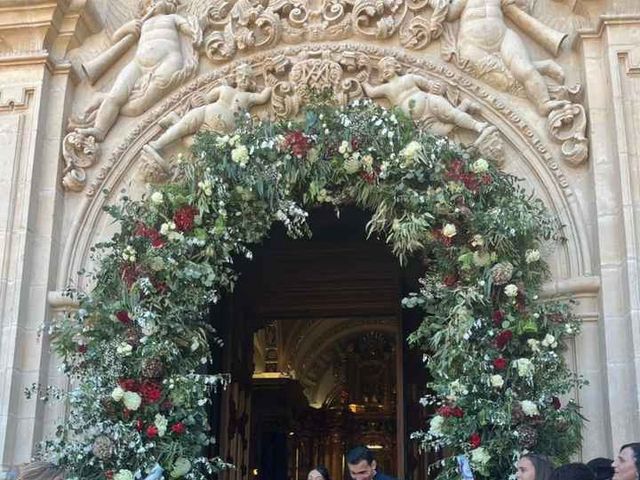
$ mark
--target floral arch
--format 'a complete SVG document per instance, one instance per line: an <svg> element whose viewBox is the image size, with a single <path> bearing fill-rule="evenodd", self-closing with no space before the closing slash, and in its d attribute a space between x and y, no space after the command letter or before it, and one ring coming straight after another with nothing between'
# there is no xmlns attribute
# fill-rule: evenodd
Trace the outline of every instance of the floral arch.
<svg viewBox="0 0 640 480"><path fill-rule="evenodd" d="M425 133L400 111L383 109L368 101L357 101L341 108L318 101L306 109L300 121L262 122L244 118L233 135L201 133L191 155L181 160L174 178L138 201L124 197L119 205L107 207L120 229L110 240L95 247L96 269L90 274L91 292L71 292L81 307L52 326L53 345L78 386L70 394L71 414L56 438L44 443L45 453L67 468L74 478L127 480L159 477L203 479L226 465L219 459L206 456L213 439L206 420L210 391L224 382L219 372L208 372L212 342L219 341L202 313L233 287L237 277L233 261L238 256L251 257L251 247L267 235L274 222L281 222L293 238L307 235L307 209L326 202L338 208L352 203L372 213L367 233L383 238L401 262L416 256L426 265L420 291L402 300L405 307L419 309L425 320L408 341L424 351L424 362L434 380L422 402L438 409L429 426L413 435L425 448L446 448L450 454L442 463L441 478L455 478L458 462L468 462L478 478L507 478L519 454L532 449L564 460L579 447L581 420L576 403L559 400L581 383L566 367L561 352L565 341L580 330L567 304L537 298L549 271L543 257L558 238L559 225L541 203L477 151Z"/></svg>

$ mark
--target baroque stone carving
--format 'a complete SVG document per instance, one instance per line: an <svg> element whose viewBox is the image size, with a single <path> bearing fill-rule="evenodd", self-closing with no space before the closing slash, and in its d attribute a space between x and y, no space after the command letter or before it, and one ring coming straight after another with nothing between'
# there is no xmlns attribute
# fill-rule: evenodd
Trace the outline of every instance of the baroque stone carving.
<svg viewBox="0 0 640 480"><path fill-rule="evenodd" d="M99 78L134 45L138 44L134 57L119 73L107 95L97 95L94 103L85 113L80 122L85 125L74 129L64 140L64 155L68 171L63 183L68 189L71 184L77 189L85 182L84 176L67 177L74 172L80 172L75 168L80 158L87 167L94 162L97 149L88 146L102 141L120 115L137 116L145 112L158 100L195 73L198 65L198 49L202 40L202 32L197 22L191 21L177 14L178 0L141 0L142 16L124 24L114 33L112 46L83 67L92 84ZM87 150L91 150L91 155L87 156Z"/></svg>
<svg viewBox="0 0 640 480"><path fill-rule="evenodd" d="M155 183L167 180L171 174L171 166L161 155L162 150L170 144L176 141L192 135L202 129L211 130L222 133L231 131L234 127L238 114L244 111L248 111L252 106L267 103L271 94L271 87L267 86L260 93L254 93L255 84L252 67L247 64L242 64L235 69L235 87L228 85L217 86L204 95L197 93L192 100L193 108L181 117L172 111L160 124L169 128L157 139L145 145L141 156L144 166L146 180Z"/></svg>

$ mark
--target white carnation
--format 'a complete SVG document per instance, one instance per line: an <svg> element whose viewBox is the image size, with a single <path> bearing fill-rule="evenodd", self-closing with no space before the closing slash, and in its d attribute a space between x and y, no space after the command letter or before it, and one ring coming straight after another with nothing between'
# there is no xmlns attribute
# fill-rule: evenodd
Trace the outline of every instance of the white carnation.
<svg viewBox="0 0 640 480"><path fill-rule="evenodd" d="M442 233L446 238L451 238L457 234L457 229L455 225L450 223L443 226Z"/></svg>
<svg viewBox="0 0 640 480"><path fill-rule="evenodd" d="M551 348L556 348L557 346L557 342L554 336L550 334L546 334L545 338L541 342L544 347Z"/></svg>
<svg viewBox="0 0 640 480"><path fill-rule="evenodd" d="M431 418L430 424L429 433L435 436L441 436L442 434L442 428L444 424L444 417L440 416L441 415L437 415Z"/></svg>
<svg viewBox="0 0 640 480"><path fill-rule="evenodd" d="M111 396L112 399L117 402L121 401L123 397L125 392L122 388L118 386L112 391Z"/></svg>
<svg viewBox="0 0 640 480"><path fill-rule="evenodd" d="M474 173L483 173L487 171L489 167L489 164L485 159L481 158L477 160L472 164L471 169Z"/></svg>
<svg viewBox="0 0 640 480"><path fill-rule="evenodd" d="M540 260L541 256L540 252L538 250L534 249L535 250L527 250L525 253L525 260L528 264L536 262Z"/></svg>
<svg viewBox="0 0 640 480"><path fill-rule="evenodd" d="M168 420L164 416L160 414L156 414L154 421L154 425L157 427L158 431L158 436L162 438L165 434L168 426Z"/></svg>
<svg viewBox="0 0 640 480"><path fill-rule="evenodd" d="M131 345L125 342L120 343L116 349L116 351L117 355L123 357L129 356L132 352L133 349Z"/></svg>
<svg viewBox="0 0 640 480"><path fill-rule="evenodd" d="M514 363L517 369L518 373L520 377L527 377L532 375L534 371L534 365L529 359L525 358L520 358L516 360L515 359Z"/></svg>
<svg viewBox="0 0 640 480"><path fill-rule="evenodd" d="M123 395L123 402L125 406L128 410L135 411L140 407L142 400L141 396L135 392L126 391Z"/></svg>
<svg viewBox="0 0 640 480"><path fill-rule="evenodd" d="M533 402L529 400L524 400L520 402L522 409L523 412L528 416L535 416L539 415L539 411L537 405Z"/></svg>
<svg viewBox="0 0 640 480"><path fill-rule="evenodd" d="M539 341L535 339L529 339L527 342L528 345L534 353L540 352L540 341Z"/></svg>
<svg viewBox="0 0 640 480"><path fill-rule="evenodd" d="M239 145L232 150L231 155L232 161L236 163L242 167L246 166L249 159L249 151L245 145Z"/></svg>
<svg viewBox="0 0 640 480"><path fill-rule="evenodd" d="M504 384L504 380L502 376L498 374L494 374L496 375L491 375L490 379L490 383L492 387L497 388L501 388Z"/></svg>
<svg viewBox="0 0 640 480"><path fill-rule="evenodd" d="M471 451L471 462L477 465L485 465L491 458L491 457L484 447L480 447Z"/></svg>
<svg viewBox="0 0 640 480"><path fill-rule="evenodd" d="M160 204L162 203L164 199L163 194L159 191L155 191L151 196L151 201L155 204Z"/></svg>
<svg viewBox="0 0 640 480"><path fill-rule="evenodd" d="M123 470L119 470L113 477L113 480L134 480L134 476L132 472L128 470L124 469L121 469Z"/></svg>
<svg viewBox="0 0 640 480"><path fill-rule="evenodd" d="M422 147L420 143L416 141L412 141L404 147L400 153L401 156L407 159L414 159L420 151Z"/></svg>
<svg viewBox="0 0 640 480"><path fill-rule="evenodd" d="M512 298L516 297L518 293L518 287L514 284L509 284L505 286L504 291L505 295Z"/></svg>

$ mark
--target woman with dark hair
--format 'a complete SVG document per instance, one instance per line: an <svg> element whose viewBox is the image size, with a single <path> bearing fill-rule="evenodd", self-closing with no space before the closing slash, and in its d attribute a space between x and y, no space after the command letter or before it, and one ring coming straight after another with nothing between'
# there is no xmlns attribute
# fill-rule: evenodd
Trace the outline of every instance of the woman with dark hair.
<svg viewBox="0 0 640 480"><path fill-rule="evenodd" d="M612 464L614 472L613 479L611 480L638 480L640 477L640 443L631 443L622 446L618 455Z"/></svg>
<svg viewBox="0 0 640 480"><path fill-rule="evenodd" d="M597 457L587 462L587 465L594 473L596 480L611 480L613 476L612 460L607 458L601 457Z"/></svg>
<svg viewBox="0 0 640 480"><path fill-rule="evenodd" d="M318 465L313 469L309 472L307 480L331 480L329 472L327 468L323 465Z"/></svg>
<svg viewBox="0 0 640 480"><path fill-rule="evenodd" d="M556 468L553 473L552 480L596 480L595 474L588 466L582 463L570 463Z"/></svg>
<svg viewBox="0 0 640 480"><path fill-rule="evenodd" d="M553 466L549 460L544 456L532 453L529 453L522 456L517 463L516 480L550 480L553 472Z"/></svg>

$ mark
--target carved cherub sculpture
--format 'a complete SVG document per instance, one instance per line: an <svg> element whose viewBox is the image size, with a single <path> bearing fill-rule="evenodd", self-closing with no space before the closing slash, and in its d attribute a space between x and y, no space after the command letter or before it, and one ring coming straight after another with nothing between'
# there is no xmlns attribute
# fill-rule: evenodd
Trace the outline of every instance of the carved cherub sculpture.
<svg viewBox="0 0 640 480"><path fill-rule="evenodd" d="M145 112L158 100L177 85L194 74L198 64L198 54L197 49L202 40L202 31L195 23L191 23L184 17L176 13L179 0L142 0L142 17L126 23L113 34L114 45L94 60L83 66L90 80L95 81L137 41L138 46L132 59L118 74L109 92L102 98L96 113L93 126L77 129L78 135L93 136L98 142L102 141L117 119L118 115L137 116Z"/></svg>
<svg viewBox="0 0 640 480"><path fill-rule="evenodd" d="M170 144L174 142L197 133L201 128L223 133L231 131L235 126L237 115L244 111L248 111L252 106L266 103L270 98L272 87L267 85L261 92L254 92L255 86L251 65L243 64L235 69L235 86L225 85L215 87L198 100L204 104L191 110L182 117L172 113L162 122L171 126L158 138L143 147L143 161L148 164L152 162L168 167L161 155L162 150Z"/></svg>
<svg viewBox="0 0 640 480"><path fill-rule="evenodd" d="M450 103L442 94L442 86L436 82L432 82L419 75L409 73L401 74L401 67L398 61L391 57L384 57L379 61L378 68L383 83L374 87L366 81L362 83L363 91L371 98L385 97L392 105L400 108L434 134L444 136L450 133L454 128L459 127L477 132L481 134L488 129L496 130L485 122L481 122L473 118L467 111L473 110L474 104L466 99L457 107Z"/></svg>
<svg viewBox="0 0 640 480"><path fill-rule="evenodd" d="M551 99L543 74L554 79L560 83L564 83L564 71L554 60L532 61L526 46L518 33L508 27L504 19L505 14L517 25L524 29L539 43L555 53L566 35L553 31L517 8L514 0L450 0L446 20L451 21L460 20L457 41L457 51L461 60L469 61L481 71L485 70L497 61L501 63L523 87L529 99L533 101L541 115L546 116L553 110L568 105L568 101Z"/></svg>

